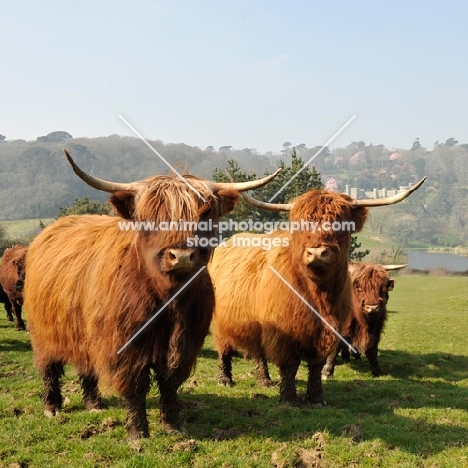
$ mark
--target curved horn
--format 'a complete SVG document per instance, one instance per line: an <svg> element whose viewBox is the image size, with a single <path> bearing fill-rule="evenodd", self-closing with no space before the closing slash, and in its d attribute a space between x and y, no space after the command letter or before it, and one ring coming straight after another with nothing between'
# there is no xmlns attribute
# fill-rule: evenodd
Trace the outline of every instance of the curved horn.
<svg viewBox="0 0 468 468"><path fill-rule="evenodd" d="M87 174L78 167L68 152L64 147L63 151L68 161L71 165L76 175L80 178L87 184L96 189L103 191L112 193L113 192L122 190L133 191L137 191L137 183L119 183L106 181L102 179L96 178Z"/></svg>
<svg viewBox="0 0 468 468"><path fill-rule="evenodd" d="M251 197L246 193L241 193L240 195L244 201L252 206L268 211L291 211L293 204L274 204L257 200ZM232 176L226 168L226 173L230 180L234 183L234 180ZM277 172L282 169L280 168Z"/></svg>
<svg viewBox="0 0 468 468"><path fill-rule="evenodd" d="M236 190L242 192L250 190L254 190L263 186L273 179L282 169L280 168L274 172L274 173L263 178L262 179L245 182L234 182L230 174L228 174L232 182L228 183L212 182L213 186L216 190Z"/></svg>
<svg viewBox="0 0 468 468"><path fill-rule="evenodd" d="M386 271L390 271L402 269L408 266L408 264L402 264L398 265L382 265L382 266Z"/></svg>
<svg viewBox="0 0 468 468"><path fill-rule="evenodd" d="M380 199L362 200L354 200L350 203L352 207L356 207L361 206L365 207L384 206L398 203L406 198L423 184L427 177L426 176L411 187L406 191L402 193L393 196Z"/></svg>
<svg viewBox="0 0 468 468"><path fill-rule="evenodd" d="M270 211L276 211L274 212L283 211L291 211L294 205L293 203L282 204L278 203L272 203L260 201L256 199L252 198L252 197L245 193L240 194L244 201L250 205L263 210Z"/></svg>

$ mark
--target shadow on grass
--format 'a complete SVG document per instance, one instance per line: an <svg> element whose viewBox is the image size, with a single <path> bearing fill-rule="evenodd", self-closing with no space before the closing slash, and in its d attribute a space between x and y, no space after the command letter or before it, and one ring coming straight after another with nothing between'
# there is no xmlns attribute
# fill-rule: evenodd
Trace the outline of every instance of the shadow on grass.
<svg viewBox="0 0 468 468"><path fill-rule="evenodd" d="M182 395L183 408L182 415L189 436L209 440L226 440L244 438L276 440L293 443L299 439L311 438L315 432L328 432L333 438L344 437L343 431L346 426L353 425L359 428L359 441L381 440L391 449L395 448L425 457L436 454L450 447L461 447L468 446L466 426L451 423L448 412L439 422L434 422L434 411L452 409L468 411L468 397L462 398L460 388L444 383L432 383L429 387L419 381L394 381L376 379L364 381L326 381L325 391L329 406L318 409L308 407L295 408L279 403L278 396L264 395L260 387L258 393L240 396L238 391L231 397L225 395L201 394ZM298 381L298 393L305 393L305 382Z"/></svg>
<svg viewBox="0 0 468 468"><path fill-rule="evenodd" d="M398 379L365 377L354 380L345 380L338 377L324 382L324 391L329 407L314 409L309 407L295 408L279 403L278 390L251 386L252 382L242 381L233 389L215 386L211 388L200 388L195 392L183 388L179 393L182 405L181 417L188 436L203 440L231 440L235 439L274 440L293 444L299 440L310 438L317 432L327 432L332 438L349 437L343 434L343 429L350 425L359 427L359 441L383 441L389 449L397 448L409 453L424 457L434 455L450 447L463 447L468 445L466 427L456 423L458 417L467 420L460 412L468 413L468 389L443 381L424 381L406 377ZM157 421L159 405L158 389L154 384L147 399L147 405L150 423L159 428ZM125 412L125 403L122 398L112 395L104 397L103 402L106 409L118 409ZM66 413L87 413L80 404L72 404L66 409ZM297 380L298 394L305 394L306 381ZM450 410L456 411L458 415L451 415Z"/></svg>
<svg viewBox="0 0 468 468"><path fill-rule="evenodd" d="M23 341L14 339L4 338L0 341L0 352L28 352L32 350L32 347L30 341ZM16 333L25 333L20 331Z"/></svg>
<svg viewBox="0 0 468 468"><path fill-rule="evenodd" d="M450 354L437 352L421 354L417 353L410 353L398 350L379 350L379 361L383 374L391 376L398 379L413 378L433 378L440 379L450 382L468 379L468 356ZM370 375L370 366L365 356L362 356L360 360L351 359L350 363L344 363L340 357L337 358L337 368L344 366L349 366L350 368Z"/></svg>

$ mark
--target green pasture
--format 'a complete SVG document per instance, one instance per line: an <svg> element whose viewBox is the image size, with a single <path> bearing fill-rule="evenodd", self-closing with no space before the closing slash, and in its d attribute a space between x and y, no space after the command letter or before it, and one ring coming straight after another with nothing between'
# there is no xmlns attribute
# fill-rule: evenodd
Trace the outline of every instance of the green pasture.
<svg viewBox="0 0 468 468"><path fill-rule="evenodd" d="M127 440L125 428L125 410L123 402L117 395L109 394L104 398L106 408L99 412L88 412L82 408L79 382L73 369L67 368L63 389L65 407L55 419L46 419L42 413L41 395L42 385L32 364L32 354L28 333L15 331L0 310L0 466L11 467L272 467L468 467L468 279L459 277L433 277L399 276L389 302L389 319L381 345L380 364L386 376L372 378L366 360L337 365L334 380L324 382L325 396L329 405L321 409L305 408L299 409L278 403L278 388L260 388L255 383L253 362L235 358L233 372L237 385L233 388L219 387L216 380L217 358L210 335L199 358L196 371L180 390L185 433L163 433L159 426L158 393L155 385L148 396L148 409L151 437L137 442ZM305 393L306 369L301 367L298 377L298 393ZM272 379L278 383L278 371L271 365Z"/></svg>

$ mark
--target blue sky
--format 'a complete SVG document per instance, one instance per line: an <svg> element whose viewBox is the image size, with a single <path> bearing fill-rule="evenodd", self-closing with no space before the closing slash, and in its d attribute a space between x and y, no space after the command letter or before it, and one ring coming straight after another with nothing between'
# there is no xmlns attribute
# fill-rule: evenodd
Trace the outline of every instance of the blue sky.
<svg viewBox="0 0 468 468"><path fill-rule="evenodd" d="M456 1L432 2L319 1L99 1L0 1L0 42L2 46L0 81L0 132L10 140L20 138L30 140L53 131L64 130L75 136L135 135L120 118L119 113L145 137L169 143L184 143L201 147L231 145L236 149L255 148L260 152L281 150L283 142L304 143L309 147L323 144L354 115L358 116L330 146L344 146L355 140L395 147L409 148L416 137L430 150L435 141L455 137L462 143L468 143L468 46L468 3Z"/></svg>

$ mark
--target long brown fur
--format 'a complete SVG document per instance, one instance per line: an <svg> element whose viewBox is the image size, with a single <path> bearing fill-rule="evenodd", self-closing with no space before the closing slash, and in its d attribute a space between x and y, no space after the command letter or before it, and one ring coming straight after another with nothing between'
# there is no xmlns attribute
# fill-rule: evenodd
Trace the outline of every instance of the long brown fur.
<svg viewBox="0 0 468 468"><path fill-rule="evenodd" d="M0 293L0 301L5 303L5 307L7 311L7 316L9 320L13 320L13 314L14 316L16 330L25 330L25 325L21 316L23 301L23 287L25 271L25 259L28 248L22 245L18 244L13 247L5 250L0 267L0 287L4 292L3 298Z"/></svg>
<svg viewBox="0 0 468 468"><path fill-rule="evenodd" d="M216 344L221 357L221 383L233 384L228 356L234 349L243 349L249 357L269 359L279 367L282 380L280 390L281 399L294 404L296 400L294 378L300 361L305 360L309 366L308 401L314 404L324 403L320 380L320 371L326 357L337 346L337 336L278 277L270 267L274 268L293 288L296 292L339 332L350 319L351 309L351 282L347 273L350 232L315 232L297 231L292 234L281 232L274 232L265 236L286 238L290 240L289 245L266 250L254 247L233 247L231 240L227 247L217 249L210 267L216 290L216 306L213 318L213 330ZM297 198L290 214L290 221L355 221L356 232L361 230L367 215L367 208L351 208L348 196L324 191L311 191ZM330 246L334 260L318 269L309 268L302 260L306 247L317 247Z"/></svg>
<svg viewBox="0 0 468 468"><path fill-rule="evenodd" d="M360 353L365 353L370 364L373 376L378 376L382 374L377 358L379 341L387 319L387 304L389 296L389 291L394 287L394 280L390 279L388 273L381 265L360 263L353 263L348 266L353 287L353 300L352 317L347 327L343 330L343 334L356 350ZM339 348L327 358L327 363L322 374L327 378L333 375L336 357L340 350L344 359L349 360L350 353L348 347L341 342ZM366 306L374 306L377 310L370 312L366 310Z"/></svg>
<svg viewBox="0 0 468 468"><path fill-rule="evenodd" d="M202 271L182 293L133 341L121 353L117 353L189 279L206 264L212 253L212 248L194 252L196 267L191 273L180 273L169 268L165 254L171 248L183 249L187 241L194 233L189 231L123 231L119 229L120 217L86 215L64 217L48 227L31 243L26 262L25 302L36 365L43 375L45 388L44 399L46 414L55 414L61 405L60 378L65 363L73 363L82 378L85 403L87 407L100 407L100 397L97 385L116 391L126 398L128 409L127 427L131 437L148 436L145 406L145 397L149 387L149 372L153 370L160 389L161 422L171 428L180 428L177 389L192 371L210 324L214 302L213 286L207 270ZM160 221L198 221L210 217L215 224L221 215L233 209L238 200L238 192L226 190L213 193L208 182L189 176L189 181L206 200L202 201L182 180L164 176L146 178L147 186L137 195L123 191L114 193L110 200L121 217L129 220ZM200 233L207 237L216 235L215 231Z"/></svg>

